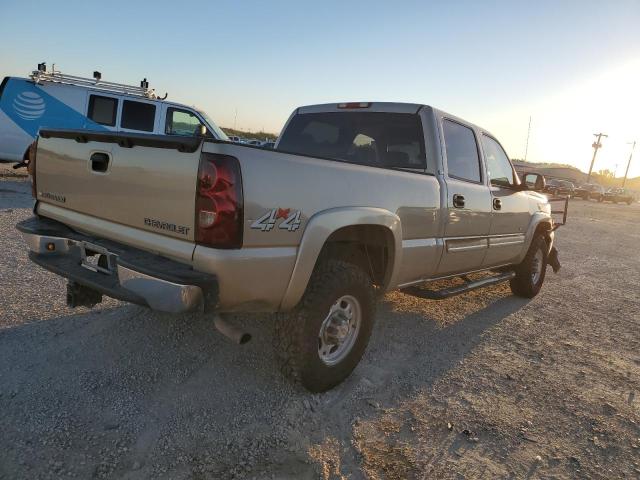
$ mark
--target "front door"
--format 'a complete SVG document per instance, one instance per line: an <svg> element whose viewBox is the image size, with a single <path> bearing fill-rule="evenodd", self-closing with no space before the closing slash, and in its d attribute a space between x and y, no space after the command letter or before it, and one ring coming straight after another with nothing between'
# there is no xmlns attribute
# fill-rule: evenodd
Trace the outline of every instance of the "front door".
<svg viewBox="0 0 640 480"><path fill-rule="evenodd" d="M508 264L516 261L524 248L525 236L531 216L529 209L529 198L527 193L516 189L517 184L515 172L503 148L495 139L483 133L481 142L487 168L487 174L490 182L492 213L488 250L484 260L485 267Z"/></svg>
<svg viewBox="0 0 640 480"><path fill-rule="evenodd" d="M452 120L444 119L442 123L446 162L445 178L447 185L447 198L445 232L443 253L437 272L437 276L442 276L471 271L481 268L488 246L488 237L491 220L491 195L485 181L476 136L473 130L467 126Z"/></svg>

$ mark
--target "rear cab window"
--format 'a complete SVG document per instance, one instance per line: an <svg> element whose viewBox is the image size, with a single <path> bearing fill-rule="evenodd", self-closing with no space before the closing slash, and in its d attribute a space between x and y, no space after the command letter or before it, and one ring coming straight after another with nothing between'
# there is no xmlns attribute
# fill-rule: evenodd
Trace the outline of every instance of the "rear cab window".
<svg viewBox="0 0 640 480"><path fill-rule="evenodd" d="M154 130L156 111L156 105L150 103L128 100L124 100L123 105L120 126L122 129L142 131L145 132L153 132Z"/></svg>
<svg viewBox="0 0 640 480"><path fill-rule="evenodd" d="M117 98L91 94L89 98L89 103L87 117L96 123L107 126L116 126L116 121L118 106L118 100Z"/></svg>
<svg viewBox="0 0 640 480"><path fill-rule="evenodd" d="M443 122L443 131L447 163L448 176L455 179L476 183L481 183L482 179L480 158L475 134L472 129L457 122L446 119Z"/></svg>
<svg viewBox="0 0 640 480"><path fill-rule="evenodd" d="M356 164L388 168L410 169L424 171L426 162L422 125L419 115L404 113L366 112L326 112L299 114L293 117L283 134L277 149L287 152L338 160Z"/></svg>

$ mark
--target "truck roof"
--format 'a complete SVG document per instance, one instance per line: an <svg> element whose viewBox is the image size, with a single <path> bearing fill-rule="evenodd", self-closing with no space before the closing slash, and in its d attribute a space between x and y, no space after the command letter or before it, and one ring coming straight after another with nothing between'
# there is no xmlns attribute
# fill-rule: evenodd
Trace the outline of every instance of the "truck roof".
<svg viewBox="0 0 640 480"><path fill-rule="evenodd" d="M410 103L388 102L342 102L336 103L319 104L299 107L296 112L297 114L336 112L352 111L365 110L372 112L397 113L410 113L415 114L426 105Z"/></svg>

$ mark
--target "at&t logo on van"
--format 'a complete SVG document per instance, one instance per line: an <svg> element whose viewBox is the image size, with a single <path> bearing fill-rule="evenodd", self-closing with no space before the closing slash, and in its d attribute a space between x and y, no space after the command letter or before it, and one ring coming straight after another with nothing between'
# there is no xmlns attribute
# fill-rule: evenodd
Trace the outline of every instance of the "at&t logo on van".
<svg viewBox="0 0 640 480"><path fill-rule="evenodd" d="M44 99L37 93L28 91L24 91L15 98L13 102L13 109L18 116L24 120L36 120L43 116L46 108Z"/></svg>

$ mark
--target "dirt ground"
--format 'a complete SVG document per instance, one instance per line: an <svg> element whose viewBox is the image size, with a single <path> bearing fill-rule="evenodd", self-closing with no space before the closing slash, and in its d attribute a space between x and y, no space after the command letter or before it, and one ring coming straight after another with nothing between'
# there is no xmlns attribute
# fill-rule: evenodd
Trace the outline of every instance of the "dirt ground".
<svg viewBox="0 0 640 480"><path fill-rule="evenodd" d="M246 347L234 346L214 330L210 319L200 315L170 316L111 300L92 310L66 308L63 280L29 263L14 223L30 215L29 185L23 179L0 176L0 446L0 479L70 478L181 479L236 478L332 479L479 478L640 478L640 207L571 201L568 225L558 231L557 242L563 267L558 276L549 271L541 294L530 302L512 296L504 285L437 302L392 292L383 299L370 345L359 367L344 384L327 393L314 396L290 385L278 375L272 350L269 316L246 316L238 319L255 337Z"/></svg>

